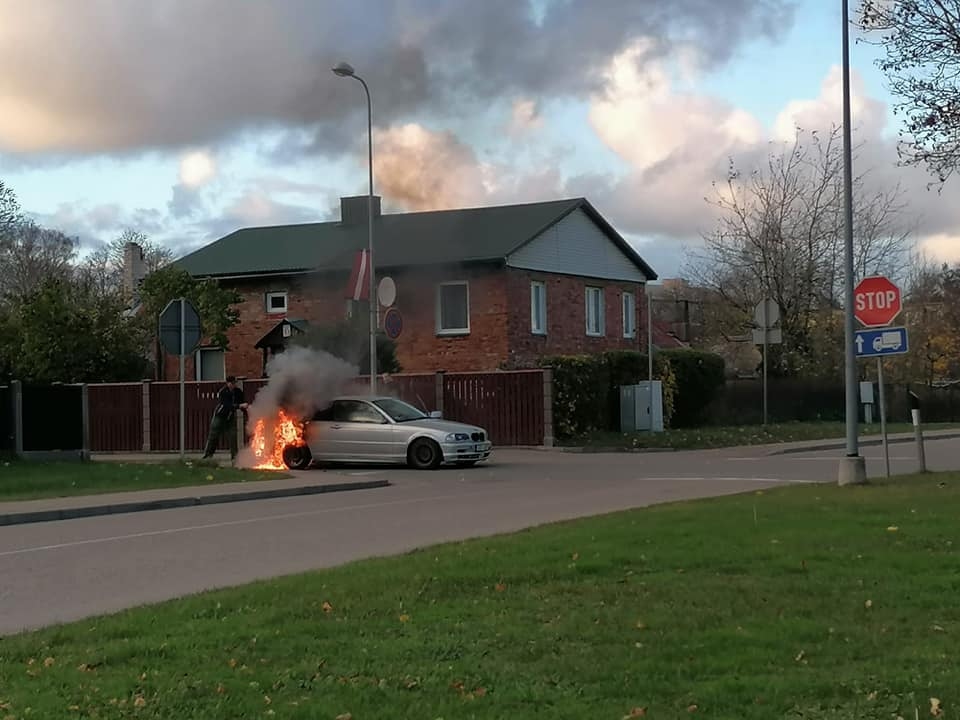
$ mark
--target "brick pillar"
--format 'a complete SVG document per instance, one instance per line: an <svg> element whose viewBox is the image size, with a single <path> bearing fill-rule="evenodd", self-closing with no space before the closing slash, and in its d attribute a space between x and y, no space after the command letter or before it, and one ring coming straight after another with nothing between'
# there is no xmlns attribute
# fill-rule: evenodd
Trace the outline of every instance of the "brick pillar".
<svg viewBox="0 0 960 720"><path fill-rule="evenodd" d="M445 371L436 371L435 378L435 409L444 414L444 387Z"/></svg>
<svg viewBox="0 0 960 720"><path fill-rule="evenodd" d="M543 388L544 404L543 408L544 418L544 432L543 445L546 447L553 447L555 442L553 424L553 376L552 369L543 369Z"/></svg>
<svg viewBox="0 0 960 720"><path fill-rule="evenodd" d="M151 452L151 393L149 380L143 380L142 385L142 450L145 452Z"/></svg>

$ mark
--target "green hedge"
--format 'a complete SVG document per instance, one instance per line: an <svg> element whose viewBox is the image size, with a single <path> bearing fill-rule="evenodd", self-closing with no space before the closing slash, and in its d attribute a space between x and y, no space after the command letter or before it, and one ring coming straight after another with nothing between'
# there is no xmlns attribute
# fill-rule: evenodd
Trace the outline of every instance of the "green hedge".
<svg viewBox="0 0 960 720"><path fill-rule="evenodd" d="M619 387L646 380L648 376L648 364L646 355L629 351L617 351L600 355L558 356L544 359L541 364L553 370L553 424L555 437L561 441L578 437L597 430L619 429ZM663 381L664 421L668 425L674 409L677 384L669 359L659 355L654 362L654 378Z"/></svg>
<svg viewBox="0 0 960 720"><path fill-rule="evenodd" d="M660 355L668 360L675 374L678 389L671 426L679 428L700 426L707 422L707 408L719 394L725 383L725 364L723 358L713 353L687 349L663 350Z"/></svg>

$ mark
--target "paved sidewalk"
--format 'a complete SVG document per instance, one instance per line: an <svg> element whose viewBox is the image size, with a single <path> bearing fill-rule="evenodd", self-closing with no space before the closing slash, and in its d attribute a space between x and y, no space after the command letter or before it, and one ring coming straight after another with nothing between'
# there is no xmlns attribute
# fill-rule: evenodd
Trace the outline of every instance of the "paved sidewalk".
<svg viewBox="0 0 960 720"><path fill-rule="evenodd" d="M377 488L389 486L390 482L380 479L355 479L319 470L299 473L291 473L292 477L269 480L215 484L115 493L98 494L33 500L0 502L0 526L51 521L194 506ZM131 463L139 461L128 455L119 458Z"/></svg>

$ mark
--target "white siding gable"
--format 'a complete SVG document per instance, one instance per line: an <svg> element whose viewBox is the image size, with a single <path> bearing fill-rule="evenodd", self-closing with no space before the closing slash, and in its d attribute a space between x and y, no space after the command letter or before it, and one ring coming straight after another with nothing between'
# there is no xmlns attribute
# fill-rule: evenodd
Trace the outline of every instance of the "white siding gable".
<svg viewBox="0 0 960 720"><path fill-rule="evenodd" d="M507 266L521 269L621 281L644 282L646 278L643 273L582 209L579 207L507 258Z"/></svg>

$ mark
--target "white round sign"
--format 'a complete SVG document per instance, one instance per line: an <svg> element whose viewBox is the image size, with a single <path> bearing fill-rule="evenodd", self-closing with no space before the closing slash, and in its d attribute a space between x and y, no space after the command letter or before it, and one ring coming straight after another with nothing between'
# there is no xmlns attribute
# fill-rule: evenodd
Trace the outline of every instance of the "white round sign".
<svg viewBox="0 0 960 720"><path fill-rule="evenodd" d="M389 277L384 277L379 282L377 294L380 304L385 307L390 307L395 303L397 294L395 282Z"/></svg>

